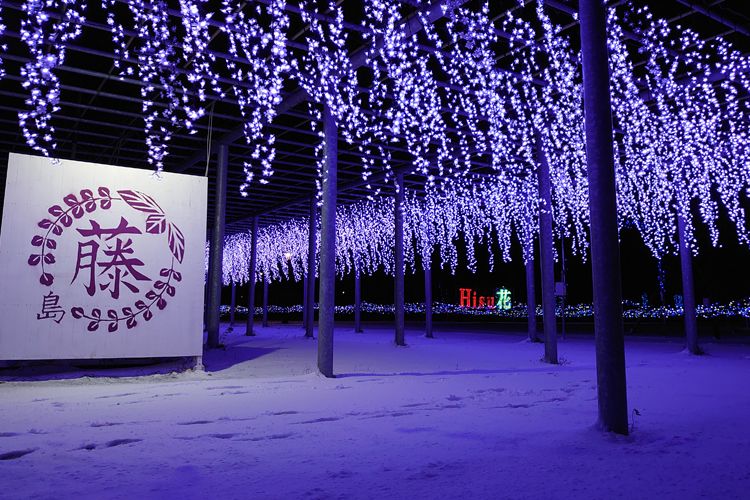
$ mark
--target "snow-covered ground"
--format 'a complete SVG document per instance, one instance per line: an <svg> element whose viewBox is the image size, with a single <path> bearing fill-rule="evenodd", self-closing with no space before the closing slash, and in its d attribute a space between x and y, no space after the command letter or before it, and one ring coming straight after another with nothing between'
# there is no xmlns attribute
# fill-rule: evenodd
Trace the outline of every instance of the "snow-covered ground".
<svg viewBox="0 0 750 500"><path fill-rule="evenodd" d="M640 411L631 437L616 437L595 431L596 401L593 339L575 337L559 344L562 366L541 364L542 346L523 342L521 336L439 332L433 341L407 330L408 348L394 347L390 330L372 328L360 335L342 327L335 332L335 379L324 379L315 372L315 341L304 339L298 324L259 329L259 337L245 338L241 327L226 337L227 350L210 352L205 359L206 373L165 373L112 379L105 370L49 375L13 382L13 371L0 371L0 493L1 498L544 498L750 498L750 346L707 344L708 356L694 357L684 354L679 340L628 339L627 352L629 404ZM154 368L138 368L125 373L154 373Z"/></svg>

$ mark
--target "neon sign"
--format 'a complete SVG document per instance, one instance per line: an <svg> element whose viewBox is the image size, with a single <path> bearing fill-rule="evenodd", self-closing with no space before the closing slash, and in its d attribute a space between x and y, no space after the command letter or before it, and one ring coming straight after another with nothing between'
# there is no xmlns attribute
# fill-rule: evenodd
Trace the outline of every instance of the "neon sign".
<svg viewBox="0 0 750 500"><path fill-rule="evenodd" d="M511 309L511 292L505 288L501 288L496 291L494 296L488 296L478 295L476 291L470 288L459 288L459 307L482 308L496 308L499 310L506 310Z"/></svg>

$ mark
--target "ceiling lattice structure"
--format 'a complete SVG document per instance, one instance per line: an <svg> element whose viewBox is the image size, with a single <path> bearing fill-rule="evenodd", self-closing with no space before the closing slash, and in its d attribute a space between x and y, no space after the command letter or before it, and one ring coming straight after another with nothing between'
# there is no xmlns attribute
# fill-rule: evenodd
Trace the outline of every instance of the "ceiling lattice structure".
<svg viewBox="0 0 750 500"><path fill-rule="evenodd" d="M268 184L253 183L247 197L240 196L239 186L245 181L242 165L249 152L242 134L243 120L229 91L224 99L209 99L206 104L206 115L195 124L196 134L177 129L172 139L164 167L167 171L209 176L209 221L214 207L213 182L215 140L230 144L230 165L227 216L227 233L237 232L249 228L249 218L258 215L263 224L307 214L317 175L314 151L318 138L311 128L306 93L290 80L285 83L278 115L270 128L276 139L277 152L273 165L275 173ZM82 34L68 46L65 64L57 69L61 84L61 110L54 114L58 157L148 169L140 90L143 84L137 77L121 78L116 68L114 48L105 12L99 4L91 4ZM0 180L4 185L8 152L30 153L19 127L17 114L27 96L22 86L21 66L31 58L21 39L20 29L23 1L1 0L7 50L1 55L7 73L0 83ZM655 15L690 28L706 39L722 36L745 54L750 50L750 15L743 0L636 0L635 5L648 5ZM361 178L361 154L355 146L339 140L339 204L354 202L372 193ZM355 68L363 66L367 47L361 22L364 16L362 2L338 0L344 10L347 47ZM446 20L442 16L442 0L426 4L404 0L403 29L419 38L422 25L416 9L422 9L438 31ZM288 2L285 8L290 18L288 49L293 57L304 55L306 26L296 3ZM573 40L577 40L576 1L547 0L555 19ZM406 187L420 190L424 180L419 176L410 174L411 156L401 145L385 145L392 155L394 168L406 170ZM491 16L500 21L510 13L517 14L534 8L534 0L519 6L518 0L491 1ZM214 36L209 48L218 58L229 57L219 27L213 27ZM492 172L487 159L478 154L473 161L472 172L481 175ZM382 174L375 173L369 183L374 187L386 187ZM508 64L508 54L499 48L496 61L500 68ZM457 3L479 10L483 2L472 0ZM181 15L176 4L168 13L174 19ZM228 89L227 80L218 83ZM637 36L629 41L638 45Z"/></svg>

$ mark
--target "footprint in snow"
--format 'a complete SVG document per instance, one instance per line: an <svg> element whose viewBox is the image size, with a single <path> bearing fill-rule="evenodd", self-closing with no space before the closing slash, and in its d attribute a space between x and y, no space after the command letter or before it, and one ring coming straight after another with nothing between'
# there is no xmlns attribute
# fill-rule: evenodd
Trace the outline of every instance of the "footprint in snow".
<svg viewBox="0 0 750 500"><path fill-rule="evenodd" d="M323 417L321 418L299 422L295 422L295 424L305 424L318 423L336 421L340 420L340 418L338 417Z"/></svg>
<svg viewBox="0 0 750 500"><path fill-rule="evenodd" d="M140 442L143 440L141 439L136 439L125 438L121 439L117 439L106 442L103 446L105 448L109 448ZM77 449L82 450L87 450L89 451L97 449L99 446L95 443L90 443L82 446Z"/></svg>
<svg viewBox="0 0 750 500"><path fill-rule="evenodd" d="M16 450L4 453L0 453L0 460L12 460L20 458L31 453L37 449L26 449L24 450Z"/></svg>
<svg viewBox="0 0 750 500"><path fill-rule="evenodd" d="M281 434L274 434L266 436L254 437L244 438L238 439L241 441L247 441L256 442L266 440L274 440L285 439L293 436L295 433L285 433Z"/></svg>
<svg viewBox="0 0 750 500"><path fill-rule="evenodd" d="M122 423L116 422L91 422L90 427L98 428L99 427L106 427L113 426L122 425Z"/></svg>
<svg viewBox="0 0 750 500"><path fill-rule="evenodd" d="M424 402L422 403L415 403L400 405L404 408L412 408L421 406L425 406L429 404L429 403Z"/></svg>
<svg viewBox="0 0 750 500"><path fill-rule="evenodd" d="M125 397L137 394L133 392L128 392L130 393L125 393L110 395L99 396L94 399L101 399L118 398Z"/></svg>
<svg viewBox="0 0 750 500"><path fill-rule="evenodd" d="M206 436L220 439L230 439L238 434L234 433L216 433L214 434L209 434Z"/></svg>

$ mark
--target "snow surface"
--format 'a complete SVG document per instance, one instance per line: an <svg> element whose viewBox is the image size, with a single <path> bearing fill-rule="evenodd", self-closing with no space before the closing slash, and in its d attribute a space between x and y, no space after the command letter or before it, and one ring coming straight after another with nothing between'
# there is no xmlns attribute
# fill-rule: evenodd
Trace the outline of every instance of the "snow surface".
<svg viewBox="0 0 750 500"><path fill-rule="evenodd" d="M518 336L437 331L438 339L425 339L416 331L407 331L408 348L394 347L391 330L370 328L363 335L339 327L335 342L335 379L324 379L315 372L316 341L304 339L299 324L258 329L259 337L243 337L242 327L225 336L227 351L210 351L205 358L207 372L159 373L175 366L48 373L13 382L14 370L0 370L0 498L493 498L750 498L750 345L706 345L709 356L686 356L679 340L628 339L627 351L629 404L640 411L631 437L607 435L595 430L596 402L593 338L571 338L559 344L562 366L541 364L542 345L525 342ZM144 374L115 379L110 374Z"/></svg>

